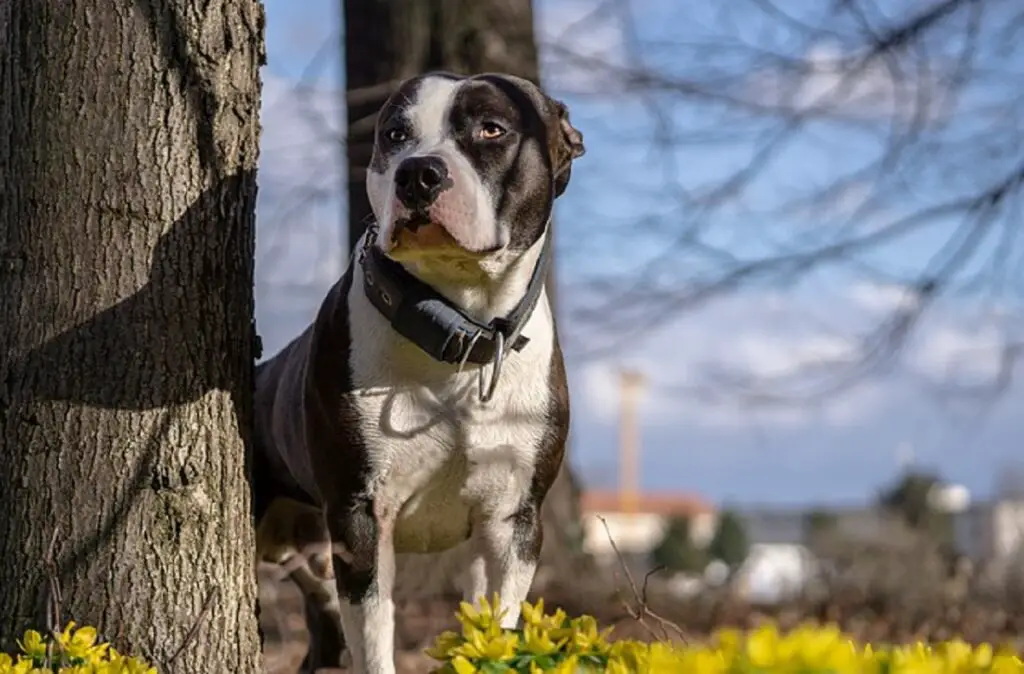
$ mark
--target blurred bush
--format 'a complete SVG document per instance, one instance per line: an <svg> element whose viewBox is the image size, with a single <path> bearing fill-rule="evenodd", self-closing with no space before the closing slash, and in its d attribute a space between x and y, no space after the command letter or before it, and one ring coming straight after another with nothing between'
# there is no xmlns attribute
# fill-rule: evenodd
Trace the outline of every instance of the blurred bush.
<svg viewBox="0 0 1024 674"><path fill-rule="evenodd" d="M708 546L708 553L711 558L722 561L732 570L736 569L747 557L749 552L749 544L744 526L739 516L733 510L725 510L720 515L714 536Z"/></svg>
<svg viewBox="0 0 1024 674"><path fill-rule="evenodd" d="M699 573L703 571L709 560L707 553L694 544L689 518L676 516L670 519L660 542L651 552L651 560L654 565L675 572Z"/></svg>

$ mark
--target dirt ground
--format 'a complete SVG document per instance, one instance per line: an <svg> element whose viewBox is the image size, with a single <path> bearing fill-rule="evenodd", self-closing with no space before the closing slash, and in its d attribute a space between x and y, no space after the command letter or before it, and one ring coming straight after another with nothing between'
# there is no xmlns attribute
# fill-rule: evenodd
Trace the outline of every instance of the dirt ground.
<svg viewBox="0 0 1024 674"><path fill-rule="evenodd" d="M261 623L266 637L264 657L264 671L268 674L296 674L305 655L308 637L305 626L302 598L294 584L277 580L278 569L271 565L261 564L259 571L259 594L261 605ZM399 674L425 674L438 664L423 654L422 650L432 643L434 635L457 626L453 615L455 608L451 602L438 601L398 607L398 628L396 632L396 646L399 650L396 656ZM341 674L344 669L322 669L318 674Z"/></svg>
<svg viewBox="0 0 1024 674"><path fill-rule="evenodd" d="M802 622L835 623L856 640L877 643L933 642L960 637L971 643L986 642L1007 645L1024 654L1024 596L1014 600L1007 596L951 602L934 595L923 603L907 602L898 598L849 593L836 594L816 601L800 600L777 606L759 607L720 597L687 601L673 600L658 592L652 592L648 607L681 628L689 641L699 641L723 625L750 629L769 619L785 630ZM305 655L307 642L301 595L292 583L276 580L278 568L261 564L259 571L262 627L266 636L264 661L266 674L295 674ZM650 639L658 627L658 619L649 619L646 626L633 620L625 605L632 602L629 589L603 579L592 583L579 576L568 587L552 582L544 591L546 611L561 607L570 615L592 614L602 626L615 626L613 638ZM438 600L397 605L396 614L396 659L399 674L427 674L437 663L421 653L441 631L459 627L454 617L457 600ZM319 674L342 674L340 670L321 670Z"/></svg>

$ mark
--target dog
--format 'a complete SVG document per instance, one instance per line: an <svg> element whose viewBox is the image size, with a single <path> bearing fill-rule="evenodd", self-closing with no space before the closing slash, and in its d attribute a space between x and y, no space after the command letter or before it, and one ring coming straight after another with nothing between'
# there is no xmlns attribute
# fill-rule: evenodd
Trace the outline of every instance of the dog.
<svg viewBox="0 0 1024 674"><path fill-rule="evenodd" d="M573 162L584 154L583 135L571 124L567 107L529 81L505 74L455 75L438 71L405 80L379 111L366 185L374 219L353 251L349 267L327 295L310 327L257 369L253 488L259 558L286 566L305 596L313 641L304 666L336 666L344 645L354 673L394 674L394 601L457 580L467 602L499 594L505 627L514 628L535 573L542 541L541 507L563 461L569 422L569 399L563 358L545 286L551 259L553 206L569 184Z"/></svg>

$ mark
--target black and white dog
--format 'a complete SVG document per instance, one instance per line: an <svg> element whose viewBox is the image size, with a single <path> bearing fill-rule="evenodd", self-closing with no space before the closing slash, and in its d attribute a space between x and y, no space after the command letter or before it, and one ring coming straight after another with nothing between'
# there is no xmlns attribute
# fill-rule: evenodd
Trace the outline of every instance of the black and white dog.
<svg viewBox="0 0 1024 674"><path fill-rule="evenodd" d="M366 185L375 220L353 254L351 266L329 293L311 326L257 371L254 491L260 557L289 566L317 616L330 618L310 656L333 660L341 643L329 635L342 630L355 673L394 673L394 597L432 590L445 578L458 578L467 601L499 593L507 627L515 626L536 569L542 538L540 508L562 462L569 421L569 403L562 355L544 285L551 257L553 203L569 183L572 162L584 153L581 134L570 124L567 108L526 80L498 73L464 77L437 72L407 80L380 110Z"/></svg>

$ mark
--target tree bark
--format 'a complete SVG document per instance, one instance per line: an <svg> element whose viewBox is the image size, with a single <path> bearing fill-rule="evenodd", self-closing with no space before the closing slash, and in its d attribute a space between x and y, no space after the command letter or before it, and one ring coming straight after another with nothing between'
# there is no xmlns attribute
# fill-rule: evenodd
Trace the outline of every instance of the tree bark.
<svg viewBox="0 0 1024 674"><path fill-rule="evenodd" d="M256 339L253 318L254 217L259 128L260 66L264 62L263 15L259 0L135 0L0 0L0 365L0 650L10 650L25 627L47 628L46 605L50 576L60 581L60 620L95 625L118 649L150 658L165 672L257 672L260 660L255 611L254 543L246 460Z"/></svg>
<svg viewBox="0 0 1024 674"><path fill-rule="evenodd" d="M342 0L344 21L344 45L347 97L348 237L350 249L357 243L372 213L365 188L366 169L373 149L373 127L378 110L399 82L424 71L443 70L465 75L483 72L507 72L540 84L538 53L534 33L534 14L531 0ZM542 552L542 566L566 568L582 550L577 486L566 461L544 503L545 543ZM548 279L547 290L555 310L555 272L553 264Z"/></svg>

